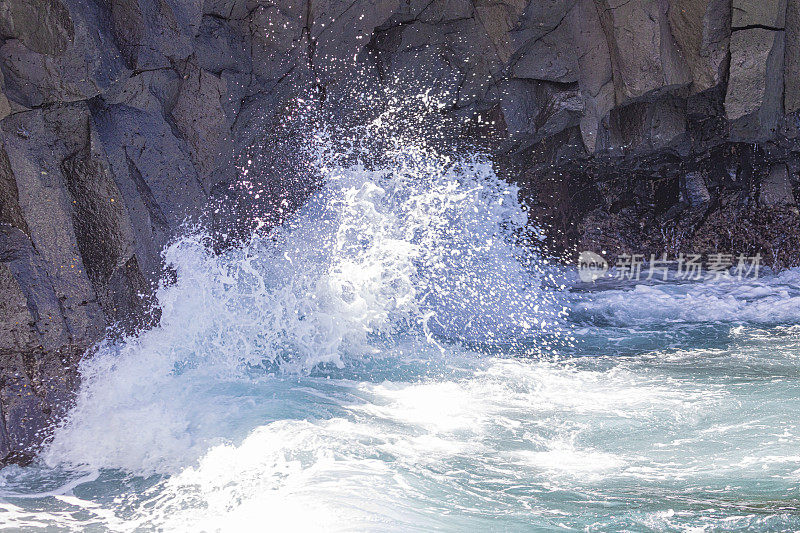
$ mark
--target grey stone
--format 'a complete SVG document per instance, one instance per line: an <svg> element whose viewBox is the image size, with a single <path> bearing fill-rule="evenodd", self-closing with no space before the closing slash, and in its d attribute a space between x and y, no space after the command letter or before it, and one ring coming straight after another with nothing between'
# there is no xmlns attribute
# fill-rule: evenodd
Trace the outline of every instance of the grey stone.
<svg viewBox="0 0 800 533"><path fill-rule="evenodd" d="M475 7L474 2L467 0L435 0L431 2L427 0L417 0L414 2L401 2L396 13L401 14L406 6L410 8L408 13L405 16L407 21L416 20L423 22L437 24L462 19L467 19L475 16Z"/></svg>
<svg viewBox="0 0 800 533"><path fill-rule="evenodd" d="M688 205L683 216L685 222L689 224L696 224L707 212L709 208L711 200L711 195L706 185L702 173L698 172L689 172L682 177L680 184L681 201Z"/></svg>
<svg viewBox="0 0 800 533"><path fill-rule="evenodd" d="M564 82L577 82L578 54L572 41L573 30L568 15L575 5L575 0L551 0L544 2L529 2L518 24L509 34L515 57L512 61L512 75L516 77Z"/></svg>
<svg viewBox="0 0 800 533"><path fill-rule="evenodd" d="M613 109L605 122L604 130L599 139L599 144L602 149L612 151L652 151L668 147L686 133L686 120L684 107L682 101L673 97L666 95L652 102L636 102Z"/></svg>
<svg viewBox="0 0 800 533"><path fill-rule="evenodd" d="M5 149L18 193L19 208L27 226L29 237L52 284L52 289L60 303L61 310L50 314L63 316L67 335L73 345L88 346L102 336L105 327L103 314L92 285L86 275L86 269L81 256L72 222L72 199L67 189L61 166L62 161L85 146L87 141L89 112L86 105L81 103L44 110L39 110L13 115L5 119L2 124L5 134Z"/></svg>
<svg viewBox="0 0 800 533"><path fill-rule="evenodd" d="M574 9L569 13L580 73L578 82L584 99L584 111L580 123L581 134L587 151L591 153L595 151L600 122L615 105L615 93L610 52L597 9L599 5L592 0L578 0Z"/></svg>
<svg viewBox="0 0 800 533"><path fill-rule="evenodd" d="M756 25L766 26L776 28L784 28L786 12L786 0L732 0L732 24L733 29Z"/></svg>
<svg viewBox="0 0 800 533"><path fill-rule="evenodd" d="M2 91L3 91L5 85L2 73L0 69L0 121L10 114L12 113L12 105L6 96Z"/></svg>
<svg viewBox="0 0 800 533"><path fill-rule="evenodd" d="M581 115L584 110L584 101L577 88L566 89L556 84L517 79L512 79L503 85L502 89L501 107L510 142L508 149L520 150L546 137L550 137L579 124Z"/></svg>
<svg viewBox="0 0 800 533"><path fill-rule="evenodd" d="M274 81L282 78L290 71L301 65L308 65L310 46L305 24L305 6L299 2L289 2L285 4L261 6L256 7L249 16L247 24L252 51L253 73L266 80Z"/></svg>
<svg viewBox="0 0 800 533"><path fill-rule="evenodd" d="M199 174L205 190L210 191L214 184L214 176L219 175L217 170L226 163L230 164L231 146L229 135L230 131L230 123L222 107L222 101L227 93L226 83L218 77L190 63L182 80L176 102L170 113L181 136L188 144L194 165Z"/></svg>
<svg viewBox="0 0 800 533"><path fill-rule="evenodd" d="M199 32L203 14L201 0L116 0L110 3L113 35L130 68L141 70L171 67L174 62L186 59L193 53L193 39Z"/></svg>
<svg viewBox="0 0 800 533"><path fill-rule="evenodd" d="M760 185L759 201L761 205L767 207L796 206L796 203L788 173L787 165L782 163L772 165L768 174L762 181Z"/></svg>
<svg viewBox="0 0 800 533"><path fill-rule="evenodd" d="M74 26L67 8L60 0L1 0L0 5L0 34L7 39L18 39L30 50L36 53L53 56L59 55L65 51L72 42L75 35Z"/></svg>
<svg viewBox="0 0 800 533"><path fill-rule="evenodd" d="M490 42L490 46L483 45L479 55L494 57L503 64L507 63L511 58L513 51L512 44L508 33L517 26L519 18L526 6L526 2L522 0L502 0L495 2L475 2L475 18L479 25L470 32L475 35L463 35L464 43L472 43L474 38L485 34Z"/></svg>
<svg viewBox="0 0 800 533"><path fill-rule="evenodd" d="M340 80L343 76L347 76L356 71L356 60L358 53L369 41L374 30L388 19L399 6L401 0L365 0L355 3L349 0L339 0L325 1L311 0L312 21L309 37L314 46L310 61L314 70L314 75L324 83Z"/></svg>
<svg viewBox="0 0 800 533"><path fill-rule="evenodd" d="M159 109L148 111L120 104L113 104L93 111L92 127L96 128L97 136L105 151L115 181L125 201L135 236L136 254L142 270L149 276L160 272L160 251L170 237L188 217L198 214L207 197L198 173L192 162L187 144L176 136Z"/></svg>
<svg viewBox="0 0 800 533"><path fill-rule="evenodd" d="M210 16L204 16L197 36L195 40L195 48L204 52L195 56L200 68L220 76L223 71L244 72L252 72L252 59L248 51L248 46L242 33L236 27L235 23Z"/></svg>
<svg viewBox="0 0 800 533"><path fill-rule="evenodd" d="M692 75L692 92L701 92L720 84L724 78L730 35L731 5L730 0L674 0L669 3L669 23L678 48L688 65Z"/></svg>
<svg viewBox="0 0 800 533"><path fill-rule="evenodd" d="M51 103L85 100L101 93L128 75L121 53L114 47L109 45L113 39L103 23L104 14L97 4L77 1L68 3L74 31L60 33L57 42L37 48L46 52L58 51L58 54L40 53L28 47L22 39L10 38L0 48L0 65L4 78L4 93L11 100L29 108Z"/></svg>
<svg viewBox="0 0 800 533"><path fill-rule="evenodd" d="M725 102L725 109L728 120L732 121L732 135L734 139L744 141L762 141L771 135L782 113L783 99L784 32L760 28L753 28L734 32L731 38L730 74Z"/></svg>
<svg viewBox="0 0 800 533"><path fill-rule="evenodd" d="M624 0L602 0L599 4L600 17L608 40L614 75L617 104L621 104L665 87L683 86L691 83L691 76L688 67L678 51L671 33L666 15L659 0L628 1Z"/></svg>
<svg viewBox="0 0 800 533"><path fill-rule="evenodd" d="M784 112L788 114L800 110L800 0L787 0L787 7L785 37L784 82Z"/></svg>
<svg viewBox="0 0 800 533"><path fill-rule="evenodd" d="M566 189L565 202L574 201L573 186L580 190L577 211L551 213L553 219L571 221L562 233L584 243L593 219L606 218L596 237L617 247L653 243L666 248L671 223L683 230L729 216L746 221L751 205L791 205L782 167L800 152L800 0L294 0L277 3L254 0L0 0L0 311L0 462L23 461L76 382L70 365L113 324L147 325L147 292L162 273L160 250L190 220L211 219L217 249L235 245L252 231L256 218L277 225L317 187L313 173L302 173L295 156L302 137L285 122L298 95L334 109L349 122L378 110L352 110L359 94L388 94L400 100L424 94L441 104L442 124L466 124L452 136L474 136L512 169L530 200L533 190ZM243 166L264 195L255 200L239 183ZM756 188L762 168L773 170Z"/></svg>
<svg viewBox="0 0 800 533"><path fill-rule="evenodd" d="M552 81L566 83L578 81L578 55L571 39L573 30L568 23L563 22L550 32L525 44L519 58L513 64L512 71L513 77Z"/></svg>

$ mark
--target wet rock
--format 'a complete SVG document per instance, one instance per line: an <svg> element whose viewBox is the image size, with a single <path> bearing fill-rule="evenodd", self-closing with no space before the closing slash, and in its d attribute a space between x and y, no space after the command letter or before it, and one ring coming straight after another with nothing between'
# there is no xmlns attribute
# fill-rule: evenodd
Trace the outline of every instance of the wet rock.
<svg viewBox="0 0 800 533"><path fill-rule="evenodd" d="M146 295L162 273L160 250L188 221L205 220L213 227L217 251L237 244L255 228L279 224L313 192L319 178L296 161L298 132L281 129L298 96L338 109L338 117L353 122L379 110L356 110L353 96L368 91L401 99L422 94L441 103L442 123L466 125L454 133L491 151L508 178L518 181L534 215L554 227L553 251L595 244L630 253L688 250L691 245L751 254L761 246L781 265L800 263L788 250L786 231L797 219L791 188L795 186L800 148L800 7L799 0L544 0L390 0L254 2L243 0L0 0L0 224L3 234L0 268L0 462L23 461L75 383L68 367L112 325L131 331L152 322Z"/></svg>
<svg viewBox="0 0 800 533"><path fill-rule="evenodd" d="M501 107L506 128L510 138L509 149L520 150L539 140L578 125L584 108L584 101L576 86L571 89L545 82L534 82L514 79L507 82L501 89L503 96L501 100Z"/></svg>
<svg viewBox="0 0 800 533"><path fill-rule="evenodd" d="M687 204L686 221L690 224L696 223L704 216L710 206L711 196L701 172L691 172L686 174L680 182L681 188L681 201Z"/></svg>
<svg viewBox="0 0 800 533"><path fill-rule="evenodd" d="M231 144L229 137L231 123L222 107L222 101L227 93L226 83L217 76L190 63L181 81L177 98L170 114L181 136L188 144L194 165L205 190L210 190L213 186L218 169L226 164L230 165Z"/></svg>
<svg viewBox="0 0 800 533"><path fill-rule="evenodd" d="M104 155L91 126L89 110L85 102L15 114L3 120L4 143L0 156L0 173L3 191L0 209L0 259L3 297L9 306L0 335L0 364L3 370L0 391L5 428L0 453L18 461L27 456L46 435L47 428L66 407L75 382L75 364L79 356L105 334L107 324L120 320L143 320L145 306L138 294L150 290L133 254L134 239L124 202Z"/></svg>
<svg viewBox="0 0 800 533"><path fill-rule="evenodd" d="M89 115L86 104L79 103L12 115L2 122L3 130L13 132L5 135L5 149L16 186L19 210L25 221L34 255L41 260L41 267L47 274L47 283L41 283L54 293L59 305L46 315L63 322L57 335L71 344L88 346L102 336L105 326L104 317L91 283L86 276L86 268L80 253L72 221L73 200L68 191L61 166L62 161L86 145Z"/></svg>
<svg viewBox="0 0 800 533"><path fill-rule="evenodd" d="M128 72L119 51L114 46L108 46L112 39L104 21L105 13L97 4L74 1L64 5L45 2L24 3L30 13L45 16L47 12L38 10L42 5L49 6L54 15L54 21L48 20L45 26L55 25L53 30L26 31L24 24L35 24L37 19L12 15L13 35L19 32L20 38L9 38L0 48L0 65L4 78L4 92L8 99L29 108L40 106L44 104L85 100L101 93L126 76ZM46 32L41 42L37 38L40 31ZM20 8L10 9L14 13ZM33 46L29 41L39 43Z"/></svg>
<svg viewBox="0 0 800 533"><path fill-rule="evenodd" d="M116 184L108 162L94 130L90 130L90 138L86 146L63 160L61 166L67 190L72 200L71 216L80 255L107 319L121 325L131 326L144 320L147 304L146 295L150 288L139 267L135 252L135 237L122 194Z"/></svg>
<svg viewBox="0 0 800 533"><path fill-rule="evenodd" d="M108 158L109 166L121 193L135 234L136 252L139 263L148 276L156 275L160 270L160 250L188 216L199 213L207 197L198 173L191 160L188 147L182 139L178 138L159 110L149 111L119 104L95 108L91 122Z"/></svg>
<svg viewBox="0 0 800 533"><path fill-rule="evenodd" d="M70 344L69 324L64 320L56 293L45 262L37 253L28 237L19 229L7 224L0 224L0 289L3 295L0 305L0 370L2 377L0 384L0 461L5 464L25 464L30 461L54 420L67 409L70 392L75 385L76 350Z"/></svg>
<svg viewBox="0 0 800 533"><path fill-rule="evenodd" d="M311 43L308 36L305 6L299 2L290 2L284 5L259 6L254 9L247 19L248 38L252 49L253 73L262 78L274 82L282 78L291 70L308 63Z"/></svg>
<svg viewBox="0 0 800 533"><path fill-rule="evenodd" d="M336 1L320 2L311 0L310 11L310 30L307 35L312 46L309 61L315 76L324 84L340 80L358 70L356 66L357 54L369 41L375 28L386 22L401 4L400 0L365 0L355 3L351 1Z"/></svg>
<svg viewBox="0 0 800 533"><path fill-rule="evenodd" d="M686 133L685 101L668 95L653 102L637 102L615 108L608 114L598 143L603 149L611 151L655 151L669 146Z"/></svg>
<svg viewBox="0 0 800 533"><path fill-rule="evenodd" d="M759 201L762 206L769 207L775 207L786 206L795 207L796 203L793 192L787 166L783 162L772 166L768 174L762 181L760 185Z"/></svg>

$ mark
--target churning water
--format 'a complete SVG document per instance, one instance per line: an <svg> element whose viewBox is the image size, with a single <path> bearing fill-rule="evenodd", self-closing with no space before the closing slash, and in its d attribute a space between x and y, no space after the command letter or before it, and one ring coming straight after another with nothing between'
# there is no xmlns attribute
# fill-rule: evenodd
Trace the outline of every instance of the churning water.
<svg viewBox="0 0 800 533"><path fill-rule="evenodd" d="M268 235L257 232L246 245L214 256L203 233L191 233L168 248L164 256L178 276L158 290L161 324L134 337L107 343L81 367L83 382L76 405L37 464L0 471L0 522L9 528L59 530L482 531L589 530L798 530L800 515L800 271L791 271L754 280L614 286L601 290L575 291L569 277L535 256L515 188L500 180L482 157L452 158L414 143L389 145L383 163L367 165L331 154L331 143L318 135L315 163L325 183L292 219Z"/></svg>

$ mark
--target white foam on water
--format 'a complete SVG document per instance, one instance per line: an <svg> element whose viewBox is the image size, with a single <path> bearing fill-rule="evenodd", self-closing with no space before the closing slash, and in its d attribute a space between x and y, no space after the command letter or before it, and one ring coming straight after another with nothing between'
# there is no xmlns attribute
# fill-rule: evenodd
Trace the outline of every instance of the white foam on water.
<svg viewBox="0 0 800 533"><path fill-rule="evenodd" d="M554 339L566 339L557 293L542 287L551 279L543 262L531 261L531 252L516 244L517 233L524 230L528 218L517 200L517 189L497 178L490 163L478 155L456 160L423 146L407 145L386 152L386 161L372 170L357 162L340 165L325 135L317 134L316 166L325 183L292 220L270 234L256 234L242 247L213 255L202 232L179 239L164 252L165 261L176 273L176 282L161 286L156 294L161 314L159 326L118 342L109 342L81 365L82 384L76 405L43 457L49 465L69 464L100 468L118 468L141 474L174 472L199 459L208 447L225 439L231 414L212 390L220 380L249 381L253 373L306 373L322 365L332 368L373 356L397 334L417 336L438 347L453 340L490 344L526 341L527 348L546 352Z"/></svg>
<svg viewBox="0 0 800 533"><path fill-rule="evenodd" d="M255 428L241 443L213 446L199 461L166 480L134 519L138 525L190 530L204 527L226 531L253 529L267 517L273 526L315 530L458 530L466 523L475 528L504 516L511 521L524 518L531 495L562 491L595 494L614 485L625 487L633 483L698 483L727 470L761 472L749 454L743 464L735 452L720 452L715 435L707 435L693 445L663 449L657 446L665 435L679 435L706 424L707 413L736 411L738 401L720 387L709 387L707 383L665 382L662 374L642 378L641 368L619 366L609 372L583 370L554 363L492 359L475 361L472 377L402 382L341 382L351 400L340 398L332 418L310 420L280 420ZM766 440L751 443L742 438L733 448L746 447L775 469L784 466L771 454L758 451ZM528 489L528 495L515 497L515 487ZM794 456L780 456L789 463Z"/></svg>
<svg viewBox="0 0 800 533"><path fill-rule="evenodd" d="M775 274L762 271L760 279L725 279L686 283L647 284L643 283L619 289L599 291L578 302L574 309L577 314L595 321L617 326L701 322L719 322L781 324L800 322L800 269L791 269Z"/></svg>
<svg viewBox="0 0 800 533"><path fill-rule="evenodd" d="M448 348L449 372L428 377L387 380L329 379L325 376L265 377L246 386L239 382L200 399L204 410L221 410L241 423L240 414L223 410L229 402L255 414L242 436L207 445L193 461L186 459L148 490L127 493L93 511L75 503L74 511L93 512L90 520L118 530L142 529L236 531L261 529L266 521L277 529L342 531L457 530L488 528L500 522L512 530L524 530L532 520L540 527L600 525L609 519L600 509L631 499L631 506L654 507L657 511L621 514L605 527L637 529L661 517L678 526L701 521L714 528L750 504L725 500L751 482L756 487L775 479L791 487L790 474L798 469L796 445L800 440L800 427L791 414L799 405L783 396L759 397L703 371L704 353L679 358L578 360L573 363L480 357L455 347ZM681 509L683 487L693 487L695 500L732 506L731 510L705 517L696 507L685 515L653 517L662 504ZM39 523L72 526L80 522L47 511ZM401 351L425 352L425 345L415 341L392 355L402 363ZM599 505L586 516L586 499ZM426 345L431 358L440 352L435 346ZM769 417L782 420L781 432ZM725 489L734 479L741 487ZM114 510L114 521L102 514ZM792 523L784 516L776 524Z"/></svg>
<svg viewBox="0 0 800 533"><path fill-rule="evenodd" d="M767 528L788 524L781 498L791 501L800 430L797 379L792 382L796 333L744 327L731 333L732 344L705 350L649 350L641 357L582 358L567 362L550 357L522 359L512 355L557 355L573 343L562 305L572 297L573 312L584 320L613 325L593 328L600 335L622 335L643 324L729 320L794 319L797 271L738 286L708 283L604 291L575 298L549 288L559 286L548 265L518 241L528 221L514 187L500 180L484 157L452 157L407 139L389 143L379 163L360 163L359 154L341 154L325 133L318 133L308 152L324 184L289 222L269 234L256 233L244 246L214 255L201 231L188 234L164 251L176 278L156 292L162 316L157 327L103 346L81 365L82 383L75 406L35 468L12 470L0 484L0 520L23 526L130 530L223 531L276 530L379 531L582 529L677 529L731 524ZM3 488L24 486L32 472L58 472L75 471L59 489L24 500ZM748 519L748 498L762 498L763 517ZM90 473L94 481L73 482Z"/></svg>

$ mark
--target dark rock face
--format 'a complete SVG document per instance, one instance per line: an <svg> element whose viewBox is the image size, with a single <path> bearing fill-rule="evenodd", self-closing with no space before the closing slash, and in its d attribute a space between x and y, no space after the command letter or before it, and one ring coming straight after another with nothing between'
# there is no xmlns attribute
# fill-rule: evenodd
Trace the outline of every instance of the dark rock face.
<svg viewBox="0 0 800 533"><path fill-rule="evenodd" d="M343 101L353 78L363 87L406 86L414 94L427 90L491 150L510 179L518 181L535 217L549 226L552 250L571 253L578 248L614 253L709 252L762 253L778 266L798 264L798 213L796 203L800 154L800 0L299 0L276 3L258 0L0 0L0 463L26 462L45 436L48 424L64 411L76 382L75 362L114 325L132 330L151 322L147 295L162 272L160 251L186 219L200 219L210 204L219 248L247 234L254 212L277 224L314 188L314 179L291 162L293 133L279 126L292 96L305 93L330 102ZM251 160L249 179L265 192L256 206L242 189L239 169Z"/></svg>

